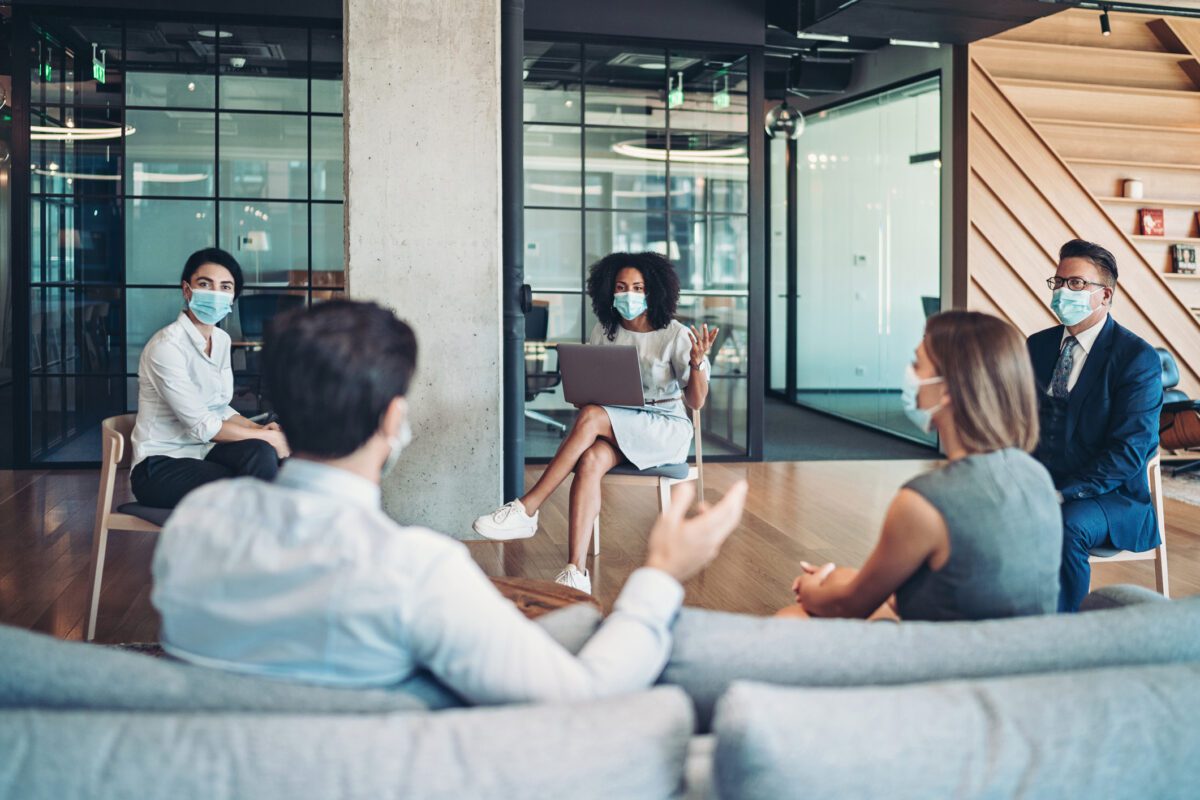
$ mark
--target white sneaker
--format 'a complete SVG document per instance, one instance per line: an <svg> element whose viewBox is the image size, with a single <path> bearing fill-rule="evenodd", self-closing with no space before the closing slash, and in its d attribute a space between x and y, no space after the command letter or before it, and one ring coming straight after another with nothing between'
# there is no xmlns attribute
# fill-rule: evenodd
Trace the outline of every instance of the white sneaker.
<svg viewBox="0 0 1200 800"><path fill-rule="evenodd" d="M581 570L574 564L568 564L559 574L556 578L555 582L586 593L591 595L591 583L589 571L585 569Z"/></svg>
<svg viewBox="0 0 1200 800"><path fill-rule="evenodd" d="M532 537L536 533L538 525L538 512L531 516L526 513L525 508L519 499L515 499L491 513L477 518L472 525L475 532L491 540L505 541Z"/></svg>

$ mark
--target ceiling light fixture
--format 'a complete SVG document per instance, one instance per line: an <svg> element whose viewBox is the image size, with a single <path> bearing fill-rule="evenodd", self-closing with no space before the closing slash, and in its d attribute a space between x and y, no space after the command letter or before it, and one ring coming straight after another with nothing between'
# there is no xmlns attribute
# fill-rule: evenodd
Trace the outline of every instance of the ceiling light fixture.
<svg viewBox="0 0 1200 800"><path fill-rule="evenodd" d="M198 30L196 35L206 38L214 38L227 39L233 37L233 33L230 31L222 29L223 30L203 29L205 30Z"/></svg>
<svg viewBox="0 0 1200 800"><path fill-rule="evenodd" d="M843 35L835 35L815 33L798 32L794 36L799 39L844 43L849 43L849 36Z"/></svg>
<svg viewBox="0 0 1200 800"><path fill-rule="evenodd" d="M30 125L31 140L48 141L88 141L120 138L122 134L129 136L136 132L136 128L130 124L123 127L87 128L74 127L68 128Z"/></svg>
<svg viewBox="0 0 1200 800"><path fill-rule="evenodd" d="M636 140L627 140L612 144L611 150L620 155L647 160L662 161L669 161L673 163L694 163L740 165L747 165L746 148L742 146L723 148L714 148L698 150L673 150L669 152L664 148L657 148L636 144Z"/></svg>
<svg viewBox="0 0 1200 800"><path fill-rule="evenodd" d="M936 49L940 48L941 44L936 42L890 38L888 44L895 46L903 46Z"/></svg>
<svg viewBox="0 0 1200 800"><path fill-rule="evenodd" d="M1101 34L1106 37L1111 35L1111 25L1107 6L1101 6L1102 11L1100 19Z"/></svg>
<svg viewBox="0 0 1200 800"><path fill-rule="evenodd" d="M202 181L211 177L206 173L171 173L149 172L136 168L133 172L134 181L158 183L186 183Z"/></svg>
<svg viewBox="0 0 1200 800"><path fill-rule="evenodd" d="M794 140L800 137L804 131L806 122L803 114L798 110L790 106L785 98L781 104L770 110L766 116L765 129L768 136L772 138L781 137Z"/></svg>

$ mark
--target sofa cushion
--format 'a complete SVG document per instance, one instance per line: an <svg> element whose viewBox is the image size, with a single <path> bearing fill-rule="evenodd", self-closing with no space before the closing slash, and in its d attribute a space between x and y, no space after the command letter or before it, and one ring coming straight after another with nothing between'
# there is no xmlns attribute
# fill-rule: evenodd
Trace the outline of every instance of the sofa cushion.
<svg viewBox="0 0 1200 800"><path fill-rule="evenodd" d="M78 642L70 642L8 626L0 628L0 708L26 707L174 711L235 711L321 713L359 713L363 711L437 709L464 705L459 697L428 674L419 674L394 687L382 689L352 689L330 688L221 671ZM601 614L591 605L579 604L540 617L536 622L573 652L577 652L594 630Z"/></svg>
<svg viewBox="0 0 1200 800"><path fill-rule="evenodd" d="M682 784L688 742L693 723L691 704L680 690L668 687L606 700L573 704L354 715L188 713L180 714L92 711L0 710L0 797L112 799L154 796L175 800L331 798L454 798L642 798L650 800L672 797Z"/></svg>
<svg viewBox="0 0 1200 800"><path fill-rule="evenodd" d="M775 800L782 797L827 798L1035 797L1192 798L1200 781L1200 663L1106 669L882 688L800 689L737 682L719 703L716 719L715 779L722 798Z"/></svg>
<svg viewBox="0 0 1200 800"><path fill-rule="evenodd" d="M978 622L904 622L897 624L851 620L804 620L768 618L684 609L674 627L674 652L659 682L681 685L696 702L701 731L706 730L714 703L734 679L800 686L866 686L1140 664L1200 661L1200 600L1200 596L1169 602L1140 604L1085 613L1016 618Z"/></svg>

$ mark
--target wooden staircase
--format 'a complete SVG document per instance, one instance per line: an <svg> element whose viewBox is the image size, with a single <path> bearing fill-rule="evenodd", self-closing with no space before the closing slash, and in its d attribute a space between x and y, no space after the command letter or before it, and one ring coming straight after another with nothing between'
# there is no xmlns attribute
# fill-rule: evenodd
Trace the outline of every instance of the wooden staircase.
<svg viewBox="0 0 1200 800"><path fill-rule="evenodd" d="M968 305L1006 317L1026 334L1056 323L1049 310L1045 279L1054 272L1057 248L1072 237L1095 241L1114 252L1121 274L1113 311L1116 319L1155 345L1170 348L1180 365L1182 389L1195 397L1200 391L1200 277L1172 273L1169 246L1177 242L1200 244L1197 215L1200 210L1200 21L1112 13L1113 36L1100 36L1096 12L1070 10L971 45L968 50ZM1137 226L1139 208L1164 208L1166 236L1142 236ZM1146 199L1123 198L1122 185L1127 178L1143 181Z"/></svg>

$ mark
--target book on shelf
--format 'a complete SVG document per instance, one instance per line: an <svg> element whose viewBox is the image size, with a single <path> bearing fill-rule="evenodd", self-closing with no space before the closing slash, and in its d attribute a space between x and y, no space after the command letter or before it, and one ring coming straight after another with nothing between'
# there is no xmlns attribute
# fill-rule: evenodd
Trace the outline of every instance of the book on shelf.
<svg viewBox="0 0 1200 800"><path fill-rule="evenodd" d="M1163 209L1145 208L1139 210L1140 230L1141 235L1156 236L1163 236L1165 232L1164 217Z"/></svg>
<svg viewBox="0 0 1200 800"><path fill-rule="evenodd" d="M1180 274L1196 274L1198 263L1197 250L1196 246L1187 244L1176 244L1172 246L1172 267L1174 272Z"/></svg>

